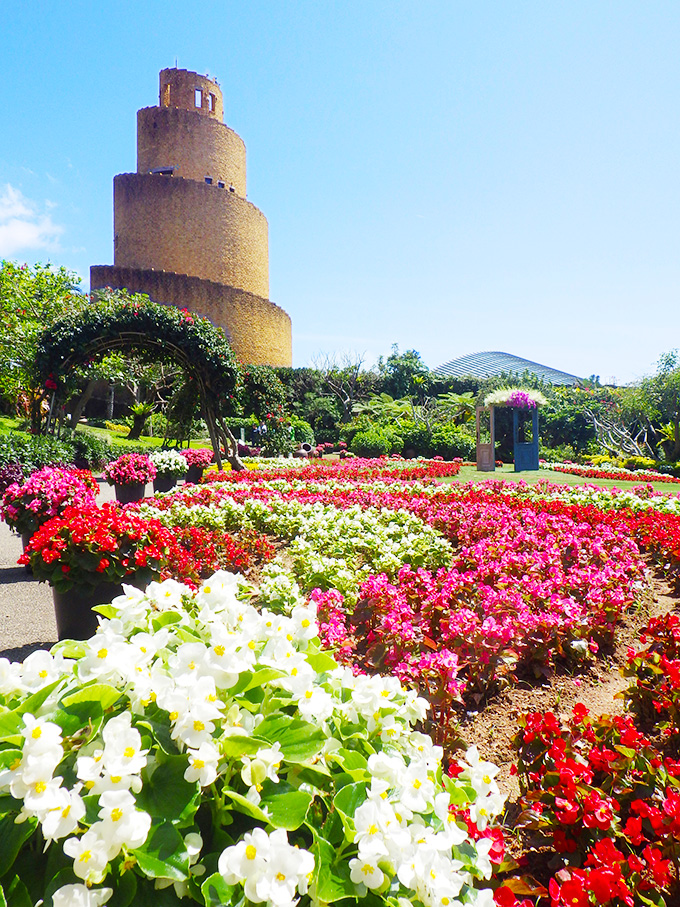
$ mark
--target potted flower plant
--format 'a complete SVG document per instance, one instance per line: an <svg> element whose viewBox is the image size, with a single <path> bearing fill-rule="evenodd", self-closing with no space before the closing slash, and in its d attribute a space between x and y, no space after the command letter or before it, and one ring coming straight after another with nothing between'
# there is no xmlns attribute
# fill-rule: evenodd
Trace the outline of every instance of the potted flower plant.
<svg viewBox="0 0 680 907"><path fill-rule="evenodd" d="M88 638L97 626L96 615L90 610L94 605L109 601L121 592L123 582L139 585L159 577L174 542L173 532L156 520L145 518L133 512L122 510L113 503L106 503L100 507L92 502L64 508L60 514L45 522L31 538L18 562L30 565L36 578L52 585L59 638Z"/></svg>
<svg viewBox="0 0 680 907"><path fill-rule="evenodd" d="M44 523L59 513L67 506L87 506L93 504L98 489L91 475L78 474L66 468L48 466L33 473L25 482L15 482L6 489L0 504L0 514L9 527L22 536L24 547L35 531Z"/></svg>
<svg viewBox="0 0 680 907"><path fill-rule="evenodd" d="M148 456L156 470L156 476L154 480L154 492L165 492L170 490L176 485L178 478L185 475L187 467L187 461L179 452L172 450L158 450L153 452Z"/></svg>
<svg viewBox="0 0 680 907"><path fill-rule="evenodd" d="M204 471L213 462L213 451L209 448L188 448L180 452L187 463L186 482L191 483L199 483Z"/></svg>
<svg viewBox="0 0 680 907"><path fill-rule="evenodd" d="M119 503L123 504L138 500L144 497L146 483L154 480L156 473L156 468L146 454L124 454L104 467L103 475L107 482L115 487L116 498Z"/></svg>

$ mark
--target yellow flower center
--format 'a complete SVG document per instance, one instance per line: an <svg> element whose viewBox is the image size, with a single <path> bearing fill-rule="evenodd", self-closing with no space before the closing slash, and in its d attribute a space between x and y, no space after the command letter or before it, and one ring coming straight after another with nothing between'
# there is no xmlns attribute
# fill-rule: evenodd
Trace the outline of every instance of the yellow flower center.
<svg viewBox="0 0 680 907"><path fill-rule="evenodd" d="M247 859L252 860L256 858L257 852L255 847L251 844L246 846L245 854Z"/></svg>
<svg viewBox="0 0 680 907"><path fill-rule="evenodd" d="M375 870L373 866L369 864L365 864L362 868L362 872L367 875L372 874L376 871Z"/></svg>
<svg viewBox="0 0 680 907"><path fill-rule="evenodd" d="M203 768L205 766L205 762L202 760L197 758L193 760L193 767L199 770Z"/></svg>
<svg viewBox="0 0 680 907"><path fill-rule="evenodd" d="M124 751L124 756L129 759L133 758L135 754L135 750L133 747L129 746Z"/></svg>
<svg viewBox="0 0 680 907"><path fill-rule="evenodd" d="M48 672L44 669L39 672L39 677L42 679L46 678L48 676Z"/></svg>
<svg viewBox="0 0 680 907"><path fill-rule="evenodd" d="M42 729L39 727L34 727L31 733L32 738L34 739L38 739L41 737L42 733Z"/></svg>
<svg viewBox="0 0 680 907"><path fill-rule="evenodd" d="M178 713L177 711L173 711L169 713L169 717L171 721L175 722L178 718Z"/></svg>
<svg viewBox="0 0 680 907"><path fill-rule="evenodd" d="M100 659L105 659L108 655L108 650L105 648L101 648L97 653L97 657Z"/></svg>
<svg viewBox="0 0 680 907"><path fill-rule="evenodd" d="M211 592L211 588L208 584L207 586L205 586L203 590L205 594L210 594Z"/></svg>
<svg viewBox="0 0 680 907"><path fill-rule="evenodd" d="M285 877L286 878L284 874L280 872L277 872L276 877L277 880L280 881L285 881Z"/></svg>
<svg viewBox="0 0 680 907"><path fill-rule="evenodd" d="M35 783L34 788L35 792L39 794L43 793L46 789L46 785L44 781L39 781Z"/></svg>
<svg viewBox="0 0 680 907"><path fill-rule="evenodd" d="M114 808L111 813L111 818L113 822L117 822L121 819L123 815L123 811L119 808Z"/></svg>
<svg viewBox="0 0 680 907"><path fill-rule="evenodd" d="M225 647L222 645L218 645L214 647L214 651L215 653L218 657L222 657L225 653Z"/></svg>
<svg viewBox="0 0 680 907"><path fill-rule="evenodd" d="M200 732L204 730L205 726L203 722L199 720L195 720L193 724L193 727L195 731Z"/></svg>
<svg viewBox="0 0 680 907"><path fill-rule="evenodd" d="M413 786L417 791L422 786L421 782L419 779L415 779L414 784L413 782Z"/></svg>
<svg viewBox="0 0 680 907"><path fill-rule="evenodd" d="M85 850L80 854L78 858L79 862L83 862L87 863L91 858L92 855L90 850Z"/></svg>

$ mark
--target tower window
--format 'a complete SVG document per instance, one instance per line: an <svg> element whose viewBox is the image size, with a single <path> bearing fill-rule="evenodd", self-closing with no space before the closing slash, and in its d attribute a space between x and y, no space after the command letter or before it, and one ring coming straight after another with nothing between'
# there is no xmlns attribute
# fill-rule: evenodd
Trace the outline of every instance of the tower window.
<svg viewBox="0 0 680 907"><path fill-rule="evenodd" d="M214 114L216 107L216 98L214 94L213 93L209 93L209 111Z"/></svg>
<svg viewBox="0 0 680 907"><path fill-rule="evenodd" d="M194 103L196 108L201 108L203 103L202 92L201 88L195 88L195 94Z"/></svg>
<svg viewBox="0 0 680 907"><path fill-rule="evenodd" d="M225 187L225 182L221 181L218 181L218 188L224 189Z"/></svg>
<svg viewBox="0 0 680 907"><path fill-rule="evenodd" d="M209 176L206 176L205 179L205 183L209 185L212 185L213 181L213 178Z"/></svg>

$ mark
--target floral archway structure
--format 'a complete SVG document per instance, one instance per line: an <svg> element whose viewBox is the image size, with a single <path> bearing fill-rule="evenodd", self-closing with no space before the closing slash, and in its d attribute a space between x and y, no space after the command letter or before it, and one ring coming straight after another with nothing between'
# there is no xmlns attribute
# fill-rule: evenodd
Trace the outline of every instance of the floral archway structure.
<svg viewBox="0 0 680 907"><path fill-rule="evenodd" d="M105 291L97 297L90 309L60 318L44 331L37 344L36 371L50 401L50 409L45 430L49 432L54 426L53 412L73 391L76 368L100 359L112 352L132 353L148 362L172 361L181 368L189 380L196 382L202 413L208 428L218 468L222 467L222 449L227 460L236 470L245 468L238 456L237 442L224 419L232 413L241 378L238 364L225 333L207 319L187 311L157 303L140 294L131 295L117 291Z"/></svg>
<svg viewBox="0 0 680 907"><path fill-rule="evenodd" d="M495 406L503 406L513 409L513 443L515 472L538 470L539 462L538 406L547 403L545 396L537 390L513 387L500 389L487 395L484 399L484 406L491 409L491 422L493 427L493 412ZM494 435L492 427L491 433L493 446ZM479 412L477 418L479 424Z"/></svg>

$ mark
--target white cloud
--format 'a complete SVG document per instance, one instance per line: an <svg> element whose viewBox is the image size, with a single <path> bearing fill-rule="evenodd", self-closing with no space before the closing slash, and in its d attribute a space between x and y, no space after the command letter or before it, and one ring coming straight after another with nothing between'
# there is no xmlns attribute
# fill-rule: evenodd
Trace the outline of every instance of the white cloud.
<svg viewBox="0 0 680 907"><path fill-rule="evenodd" d="M21 191L7 183L0 193L0 258L9 258L21 250L32 249L59 250L58 239L65 229L54 222L49 214L39 211L37 205L23 195Z"/></svg>

